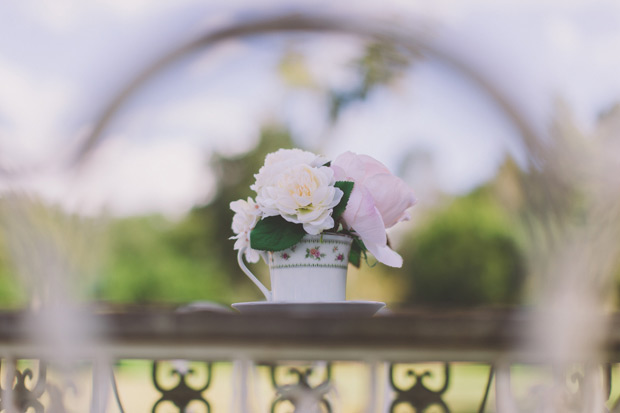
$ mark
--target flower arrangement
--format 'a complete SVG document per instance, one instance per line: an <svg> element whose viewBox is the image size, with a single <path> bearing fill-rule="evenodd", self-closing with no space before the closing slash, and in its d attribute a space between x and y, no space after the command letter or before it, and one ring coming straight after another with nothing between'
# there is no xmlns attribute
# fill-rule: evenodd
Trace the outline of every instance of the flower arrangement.
<svg viewBox="0 0 620 413"><path fill-rule="evenodd" d="M245 248L245 257L250 262L257 262L260 256L259 251L281 251L295 245L307 234L317 235L326 232L347 234L354 239L348 261L359 267L362 256L369 252L380 262L395 267L402 267L402 257L388 246L386 230L401 221L410 219L406 210L417 202L412 191L406 183L394 175L380 162L369 156L345 152L331 162L326 158L298 149L281 149L266 156L265 163L255 176L256 181L250 188L257 193L255 199L231 201L230 207L235 213L232 224L236 250Z"/></svg>

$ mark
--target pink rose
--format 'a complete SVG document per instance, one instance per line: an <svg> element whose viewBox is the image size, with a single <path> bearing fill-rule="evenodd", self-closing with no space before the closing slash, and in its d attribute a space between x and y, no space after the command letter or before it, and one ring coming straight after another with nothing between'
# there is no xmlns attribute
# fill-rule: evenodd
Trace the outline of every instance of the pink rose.
<svg viewBox="0 0 620 413"><path fill-rule="evenodd" d="M336 158L331 164L337 180L354 181L354 186L346 208L342 216L345 225L356 232L369 250L377 260L389 266L402 267L402 257L388 246L386 230L399 222L410 218L406 210L415 204L416 200L411 189L403 180L395 176L381 163L369 156L345 152Z"/></svg>

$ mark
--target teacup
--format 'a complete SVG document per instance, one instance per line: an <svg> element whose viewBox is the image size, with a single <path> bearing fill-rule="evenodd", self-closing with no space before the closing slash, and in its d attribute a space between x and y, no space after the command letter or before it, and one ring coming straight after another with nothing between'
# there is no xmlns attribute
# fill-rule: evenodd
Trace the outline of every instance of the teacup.
<svg viewBox="0 0 620 413"><path fill-rule="evenodd" d="M305 235L300 242L285 250L261 254L269 266L272 291L267 289L246 266L243 260L244 249L240 250L238 256L239 265L244 272L257 286L265 296L267 301L278 302L334 302L346 300L346 283L348 260L352 240L349 236L338 234L321 234L317 235Z"/></svg>

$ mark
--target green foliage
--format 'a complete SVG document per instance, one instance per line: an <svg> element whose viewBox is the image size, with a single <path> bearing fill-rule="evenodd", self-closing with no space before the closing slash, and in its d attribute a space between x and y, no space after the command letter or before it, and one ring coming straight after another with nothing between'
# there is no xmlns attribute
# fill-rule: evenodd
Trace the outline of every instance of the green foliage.
<svg viewBox="0 0 620 413"><path fill-rule="evenodd" d="M228 301L231 289L230 282L219 266L217 258L208 249L204 251L195 248L192 244L187 242L195 229L183 222L173 223L160 216L151 216L119 220L112 223L110 228L108 258L101 277L93 294L98 299L120 302L145 303L161 302L178 303L200 300L206 300L224 302ZM202 234L209 228L198 229Z"/></svg>
<svg viewBox="0 0 620 413"><path fill-rule="evenodd" d="M264 129L258 146L247 154L236 157L214 156L210 162L218 184L217 194L209 204L195 208L179 222L172 222L160 216L143 217L112 221L109 236L109 249L105 267L93 295L99 299L123 302L158 302L181 303L197 300L206 300L226 303L246 299L258 298L259 291L255 291L237 265L236 252L233 248L234 241L228 239L233 235L231 227L233 213L230 209L230 202L252 196L249 186L255 181L253 175L262 166L266 154L281 148L292 148L290 136L286 130L272 126Z"/></svg>
<svg viewBox="0 0 620 413"><path fill-rule="evenodd" d="M335 221L344 213L352 191L353 189L354 183L350 181L336 181L335 186L343 191L343 195L341 200L338 205L334 208L332 216Z"/></svg>
<svg viewBox="0 0 620 413"><path fill-rule="evenodd" d="M250 234L250 241L252 249L274 251L281 251L293 246L301 240L305 234L305 232L302 225L289 222L280 216L273 216L264 218L258 222Z"/></svg>
<svg viewBox="0 0 620 413"><path fill-rule="evenodd" d="M43 303L48 298L50 285L56 278L49 273L60 269L67 278L68 294L76 294L91 279L93 266L97 263L96 257L97 245L92 236L93 220L66 213L57 206L48 204L33 195L25 196L11 193L0 197L0 308L23 308L33 303Z"/></svg>
<svg viewBox="0 0 620 413"><path fill-rule="evenodd" d="M366 45L364 53L359 59L354 60L351 64L358 74L358 80L353 86L346 90L330 90L330 119L335 122L345 108L357 102L364 101L372 90L380 86L388 85L401 77L404 72L410 67L415 59L419 59L421 55L414 54L409 50L402 50L393 44L381 42L372 42Z"/></svg>
<svg viewBox="0 0 620 413"><path fill-rule="evenodd" d="M253 249L267 251L281 251L290 247L299 242L306 233L302 225L289 222L280 216L272 216L260 220L250 234L250 244ZM335 221L341 216L345 209L349 199L353 186L353 182L345 181L337 181L334 185L343 191L343 196L338 205L334 208L332 216ZM355 262L359 261L359 256L358 258Z"/></svg>
<svg viewBox="0 0 620 413"><path fill-rule="evenodd" d="M407 250L403 272L410 275L410 288L407 299L417 305L434 305L467 306L513 304L518 302L523 286L525 271L524 257L516 237L514 229L505 214L483 193L477 193L455 201L449 207L435 215L428 224L416 231L407 248L403 248L403 252Z"/></svg>
<svg viewBox="0 0 620 413"><path fill-rule="evenodd" d="M211 165L219 185L217 194L210 204L195 208L181 220L174 222L159 216L151 216L111 220L104 242L107 246L104 256L92 261L90 251L99 251L94 238L87 242L72 242L68 250L75 255L88 257L98 275L95 279L75 280L80 294L86 289L86 298L126 303L185 303L198 300L205 300L226 303L241 300L258 298L259 294L248 281L238 267L233 246L231 225L233 213L229 206L230 202L251 195L249 187L254 180L253 175L262 166L266 154L281 148L291 148L292 143L289 133L284 129L272 126L264 128L258 146L247 154L232 158L214 156ZM3 245L4 237L0 230L0 308L24 307L27 295L17 280L8 259L9 255ZM69 227L73 218L58 210L50 222L63 228Z"/></svg>
<svg viewBox="0 0 620 413"><path fill-rule="evenodd" d="M0 230L0 308L12 308L20 304L24 297L17 280L12 274L11 270L13 267L9 261L9 255L5 243L4 234Z"/></svg>
<svg viewBox="0 0 620 413"><path fill-rule="evenodd" d="M217 194L210 204L192 210L186 220L189 225L197 227L195 233L185 241L202 250L209 249L214 252L225 274L232 279L237 287L247 285L247 279L237 265L237 252L233 249L234 241L229 239L233 234L231 227L233 213L230 209L230 202L246 198L255 194L249 189L255 180L254 176L263 164L267 154L282 148L292 148L293 144L289 132L282 127L272 125L264 128L261 134L261 138L256 148L248 153L237 157L230 157L214 156L211 162L219 185Z"/></svg>
<svg viewBox="0 0 620 413"><path fill-rule="evenodd" d="M10 309L22 307L26 304L26 295L24 289L15 276L13 270L13 265L9 262L7 252L3 248L1 238L0 241L0 308L5 309Z"/></svg>
<svg viewBox="0 0 620 413"><path fill-rule="evenodd" d="M354 236L349 256L349 263L358 268L360 267L361 263L362 251L365 255L366 248L362 241L358 238Z"/></svg>

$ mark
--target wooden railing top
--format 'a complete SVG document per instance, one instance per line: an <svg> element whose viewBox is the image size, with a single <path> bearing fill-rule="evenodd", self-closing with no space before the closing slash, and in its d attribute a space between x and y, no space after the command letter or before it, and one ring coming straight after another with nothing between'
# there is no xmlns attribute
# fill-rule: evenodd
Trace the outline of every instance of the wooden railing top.
<svg viewBox="0 0 620 413"><path fill-rule="evenodd" d="M526 309L461 311L453 310L426 310L404 311L365 317L342 314L238 314L234 312L212 311L179 312L168 309L134 309L119 311L87 311L78 313L86 326L80 330L80 340L71 340L72 352L76 357L91 357L163 359L229 360L235 359L262 360L345 360L415 362L429 361L516 362L546 362L548 355L529 344L533 320L540 314ZM58 344L58 337L48 332L57 332L54 326L46 326L45 315L31 315L21 312L0 312L0 357L37 358L54 357L54 345ZM610 326L607 340L602 349L603 357L611 361L620 361L620 314L604 316ZM591 356L575 354L577 360Z"/></svg>

